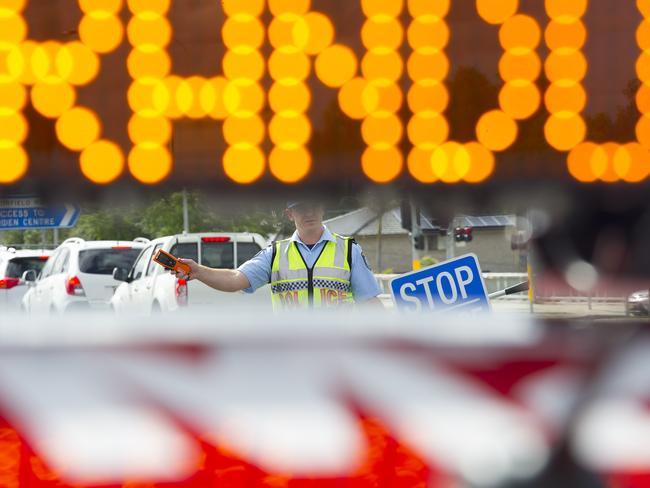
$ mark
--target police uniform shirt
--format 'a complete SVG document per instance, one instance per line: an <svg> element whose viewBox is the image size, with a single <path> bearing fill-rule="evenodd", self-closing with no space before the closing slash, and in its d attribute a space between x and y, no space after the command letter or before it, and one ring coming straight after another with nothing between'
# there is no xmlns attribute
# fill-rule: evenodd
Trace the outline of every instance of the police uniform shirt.
<svg viewBox="0 0 650 488"><path fill-rule="evenodd" d="M351 275L350 280L355 302L363 302L380 294L382 291L368 265L359 245L355 243L352 246ZM243 291L251 293L260 287L270 282L273 252L273 246L270 245L248 261L244 263L238 268L247 278L251 286ZM335 238L325 225L323 227L324 231L318 242L310 248L300 238L296 230L291 238L296 244L307 265L313 267L327 241L337 242Z"/></svg>

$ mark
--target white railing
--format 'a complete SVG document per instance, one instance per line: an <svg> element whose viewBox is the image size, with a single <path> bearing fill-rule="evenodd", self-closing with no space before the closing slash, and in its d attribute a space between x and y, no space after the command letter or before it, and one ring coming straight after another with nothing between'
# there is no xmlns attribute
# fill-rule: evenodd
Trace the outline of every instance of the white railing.
<svg viewBox="0 0 650 488"><path fill-rule="evenodd" d="M527 273L493 273L483 273L483 277L488 293L490 293L504 289L527 280ZM375 276L379 283L384 293L390 295L390 281L394 278L401 276L398 274L376 274Z"/></svg>
<svg viewBox="0 0 650 488"><path fill-rule="evenodd" d="M621 293L620 291L606 290L601 289L590 294L586 293L582 293L567 286L563 286L561 290L548 289L540 290L540 294L535 293L535 302L542 302L566 301L571 302L622 302L626 300L627 295ZM482 274L487 290L488 294L504 289L522 282L528 279L527 273L518 273L514 272L506 273L496 273L490 272ZM376 277L383 291L382 298L390 300L390 281L395 278L401 275L398 274L375 274ZM518 293L505 297L500 297L507 299L528 299L527 293Z"/></svg>

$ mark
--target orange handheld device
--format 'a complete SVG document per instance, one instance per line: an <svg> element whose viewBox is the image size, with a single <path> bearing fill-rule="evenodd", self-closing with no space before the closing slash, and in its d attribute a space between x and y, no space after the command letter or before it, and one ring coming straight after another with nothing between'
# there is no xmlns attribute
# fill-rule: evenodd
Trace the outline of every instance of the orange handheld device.
<svg viewBox="0 0 650 488"><path fill-rule="evenodd" d="M153 258L154 261L161 265L165 268L175 272L176 271L181 271L188 275L190 274L191 269L187 264L180 262L177 258L161 249L157 251L157 252Z"/></svg>

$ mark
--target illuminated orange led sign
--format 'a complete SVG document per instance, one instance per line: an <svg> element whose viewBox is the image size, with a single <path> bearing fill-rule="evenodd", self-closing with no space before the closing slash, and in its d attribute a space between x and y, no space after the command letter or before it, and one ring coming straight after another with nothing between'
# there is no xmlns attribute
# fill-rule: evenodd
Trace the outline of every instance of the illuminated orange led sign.
<svg viewBox="0 0 650 488"><path fill-rule="evenodd" d="M624 144L609 142L598 144L586 140L586 125L581 113L586 104L587 96L581 83L587 71L588 63L581 51L587 36L585 27L581 20L587 9L587 0L546 0L546 12L551 20L545 31L545 39L550 52L545 64L546 75L551 83L545 93L545 103L550 115L545 125L545 136L550 145L561 151L568 151L568 170L575 179L582 182L602 181L607 182L625 181L633 183L644 180L650 172L650 67L650 0L638 0L637 5L643 17L636 33L636 39L641 52L636 65L637 76L641 83L636 94L636 103L641 115L636 127L637 141Z"/></svg>
<svg viewBox="0 0 650 488"><path fill-rule="evenodd" d="M409 3L409 10L413 19L408 29L408 39L412 52L408 61L408 73L412 83L408 96L409 106L413 114L408 126L408 135L413 146L408 159L408 168L413 177L424 183L439 181L454 183L461 181L476 183L484 180L492 173L494 166L494 152L503 151L512 145L516 139L518 131L517 121L528 118L536 112L540 104L540 94L535 82L539 75L541 62L535 51L541 39L541 29L533 18L517 13L518 4L517 0L476 0L477 12L487 23L499 25L499 41L504 51L499 64L499 73L504 83L499 93L499 108L483 114L476 125L476 140L464 143L448 140L449 126L444 114L449 98L444 84L449 68L449 62L444 52L450 34L445 19L450 1L431 2L415 0Z"/></svg>
<svg viewBox="0 0 650 488"><path fill-rule="evenodd" d="M497 107L481 116L475 128L475 140L464 142L449 140L449 125L445 113L450 98L445 83L451 64L445 52L451 33L446 18L452 0L359 0L365 19L360 34L365 51L360 60L349 47L336 42L335 27L326 15L311 10L311 0L221 0L225 21L220 31L227 51L222 60L222 75L210 78L175 76L168 48L174 33L167 15L172 0L77 0L82 16L78 27L79 42L31 41L23 14L26 0L0 2L0 183L9 184L21 180L30 165L23 144L30 129L22 113L28 99L38 113L55 120L56 135L63 146L78 153L82 174L97 184L111 183L126 170L141 183L154 184L167 178L174 162L168 148L174 120L181 118L223 120L223 135L228 146L221 161L226 176L238 184L252 184L267 173L283 183L294 184L304 179L313 168L308 146L313 127L307 115L312 97L306 80L312 73L323 85L337 90L339 107L349 117L361 121L361 134L366 146L361 158L362 171L372 181L386 184L406 172L421 183L478 183L490 177L495 167L495 153L508 149L518 138L518 124L538 111L542 98L536 83L543 64L536 51L543 33L536 20L518 12L519 0L475 0L476 11L482 20L498 27L498 39L503 52L497 68L502 81ZM636 127L637 141L624 144L610 142L601 144L586 141L586 127L582 114L587 98L582 82L589 66L582 52L587 33L582 20L588 0L544 0L549 20L543 34L549 53L542 68L550 82L542 100L550 114L543 131L551 147L568 153L568 171L577 181L637 182L649 177L650 162L650 0L636 1L643 18L635 36L641 52L635 69L641 82L636 99L641 116ZM125 64L132 79L126 96L132 114L127 127L132 146L126 156L117 144L102 137L102 124L94 110L77 104L77 88L93 82L101 67L101 56L114 51L127 38L131 47ZM406 102L412 114L405 128L397 114ZM400 145L406 135L412 147L404 162ZM131 16L125 27L118 16L126 4ZM273 82L267 95L260 82L266 73ZM398 83L406 73L411 83L405 94ZM268 60L260 52L266 41L273 47ZM266 27L259 18L268 9L273 19ZM406 29L400 20L406 8L411 19ZM261 115L267 104L272 113L267 125ZM273 145L268 155L260 148L267 138ZM406 42L411 51L405 60L399 50Z"/></svg>
<svg viewBox="0 0 650 488"><path fill-rule="evenodd" d="M78 106L76 87L87 85L96 77L100 66L99 55L113 51L122 41L122 24L116 16L121 7L121 0L106 0L102 1L80 0L79 5L83 13L79 27L80 41L61 43L53 41L38 42L27 40L27 25L21 13L27 3L22 1L3 2L0 6L0 101L0 183L11 183L20 179L28 170L28 157L22 145L27 135L28 127L22 112L28 97L36 111L48 118L56 119L56 133L62 144L71 149L82 152L96 144L101 139L101 125L96 114L90 109ZM111 151L104 153L101 144L95 147L104 157L115 158L109 162L114 171L108 176L105 167L96 172L95 165L81 165L82 170L89 179L96 182L110 182L122 172L122 152Z"/></svg>

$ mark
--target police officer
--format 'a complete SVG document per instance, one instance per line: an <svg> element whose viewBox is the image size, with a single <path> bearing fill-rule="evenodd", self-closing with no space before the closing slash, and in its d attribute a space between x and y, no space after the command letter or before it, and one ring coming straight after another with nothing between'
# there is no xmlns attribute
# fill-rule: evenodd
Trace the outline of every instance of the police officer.
<svg viewBox="0 0 650 488"><path fill-rule="evenodd" d="M295 224L296 229L291 238L275 242L235 270L208 268L188 259L181 260L190 266L190 276L220 291L233 292L243 290L250 293L270 282L274 310L306 308L327 308L355 303L382 305L378 297L381 290L359 246L352 238L340 236L330 231L322 222L324 212L322 204L303 201L288 203L284 214ZM180 270L176 275L180 278L189 278Z"/></svg>

